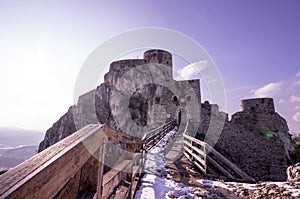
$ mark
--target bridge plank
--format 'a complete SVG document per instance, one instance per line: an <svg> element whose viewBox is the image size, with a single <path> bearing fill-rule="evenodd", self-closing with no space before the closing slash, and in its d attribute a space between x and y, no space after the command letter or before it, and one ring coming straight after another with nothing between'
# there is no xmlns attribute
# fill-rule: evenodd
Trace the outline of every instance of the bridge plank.
<svg viewBox="0 0 300 199"><path fill-rule="evenodd" d="M134 198L135 192L139 184L139 179L137 176L131 183L131 192L130 197L131 199Z"/></svg>
<svg viewBox="0 0 300 199"><path fill-rule="evenodd" d="M120 186L118 189L118 193L113 197L111 198L116 199L123 199L128 198L129 192L128 187L121 185Z"/></svg>
<svg viewBox="0 0 300 199"><path fill-rule="evenodd" d="M126 178L127 174L130 170L130 166L132 162L131 160L123 160L122 162L117 165L112 169L105 174L104 174L102 183L102 198L107 198L113 193L114 189L118 186L120 182Z"/></svg>

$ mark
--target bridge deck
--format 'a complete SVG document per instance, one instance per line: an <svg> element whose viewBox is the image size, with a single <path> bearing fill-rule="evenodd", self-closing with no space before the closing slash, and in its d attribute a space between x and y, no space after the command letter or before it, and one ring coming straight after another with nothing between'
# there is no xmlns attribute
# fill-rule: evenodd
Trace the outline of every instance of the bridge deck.
<svg viewBox="0 0 300 199"><path fill-rule="evenodd" d="M125 196L131 198L134 196L135 190L142 175L142 167L144 164L144 155L170 131L175 125L175 121L172 121L150 132L142 139L135 138L123 133L118 132L102 125L89 125L19 165L15 168L0 176L0 198L67 198L76 198L89 195L92 198L103 198L118 197L117 190ZM187 184L195 182L193 175L200 175L196 172L192 173L182 165L188 165L188 169L193 165L204 168L204 173L206 173L206 148L213 152L219 161L223 161L226 165L246 179L250 177L227 159L203 142L185 134L187 132L181 131L176 134L169 146L165 149L163 154L174 177ZM116 166L104 174L104 161L109 153L107 142L118 144L120 140L127 146L126 152L115 160ZM184 155L188 156L192 155L191 162L188 162ZM198 149L197 145L203 146ZM213 159L208 156L208 160ZM220 168L222 164L218 164Z"/></svg>

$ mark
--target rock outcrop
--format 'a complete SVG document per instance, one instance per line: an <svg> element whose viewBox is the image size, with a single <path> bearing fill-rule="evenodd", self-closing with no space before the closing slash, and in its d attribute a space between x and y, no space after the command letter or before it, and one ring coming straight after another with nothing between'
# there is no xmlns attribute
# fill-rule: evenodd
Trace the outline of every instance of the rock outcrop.
<svg viewBox="0 0 300 199"><path fill-rule="evenodd" d="M291 139L286 121L277 113L275 111L273 99L269 98L259 98L255 99L242 100L242 111L236 113L232 115L231 121L228 120L227 114L218 111L218 105L212 105L207 102L202 104L203 132L198 134L199 139L206 139L208 143L210 139L210 134L207 134L208 129L221 130L221 133L215 148L257 181L266 181L270 180L277 181L286 181L286 169L291 162L293 162L289 155L291 148ZM218 124L224 121L224 127L221 129L217 129Z"/></svg>
<svg viewBox="0 0 300 199"><path fill-rule="evenodd" d="M287 173L287 181L292 182L300 182L300 163L297 163L297 164L289 166L286 171Z"/></svg>

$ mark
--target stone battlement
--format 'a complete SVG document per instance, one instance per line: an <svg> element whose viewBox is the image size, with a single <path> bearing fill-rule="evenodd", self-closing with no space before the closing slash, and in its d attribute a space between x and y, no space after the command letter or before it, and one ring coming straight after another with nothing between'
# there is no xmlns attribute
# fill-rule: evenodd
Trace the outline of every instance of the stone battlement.
<svg viewBox="0 0 300 199"><path fill-rule="evenodd" d="M141 65L147 63L147 60L143 59L123 59L125 60L121 60L115 61L110 64L110 68L109 71L119 71L117 72L127 71L129 69L133 68L138 65Z"/></svg>
<svg viewBox="0 0 300 199"><path fill-rule="evenodd" d="M172 54L166 51L158 49L150 49L152 50L145 51L144 54L144 59L149 63L157 63L166 65L172 67Z"/></svg>
<svg viewBox="0 0 300 199"><path fill-rule="evenodd" d="M252 99L245 99L241 101L241 107L243 111L249 111L262 112L266 112L270 113L270 112L274 113L275 111L274 102L272 98L256 98Z"/></svg>

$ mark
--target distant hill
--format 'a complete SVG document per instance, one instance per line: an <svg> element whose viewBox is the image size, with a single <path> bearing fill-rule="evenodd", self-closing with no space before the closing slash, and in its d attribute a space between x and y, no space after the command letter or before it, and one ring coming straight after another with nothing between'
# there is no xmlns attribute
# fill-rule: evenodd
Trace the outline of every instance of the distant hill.
<svg viewBox="0 0 300 199"><path fill-rule="evenodd" d="M29 130L18 128L4 127L0 127L0 148L7 147L12 147L22 145L37 145L43 140L44 134L43 132L35 130Z"/></svg>
<svg viewBox="0 0 300 199"><path fill-rule="evenodd" d="M12 168L33 156L38 153L37 152L38 146L36 145L32 146L28 146L24 145L26 146L13 147L9 148L0 148L0 171L2 170L6 170L10 168Z"/></svg>
<svg viewBox="0 0 300 199"><path fill-rule="evenodd" d="M0 170L6 170L10 168L14 167L24 161L24 160L28 159L37 153L38 146L44 137L44 133L40 131L33 130L29 130L18 128L14 128L2 127L0 130Z"/></svg>

